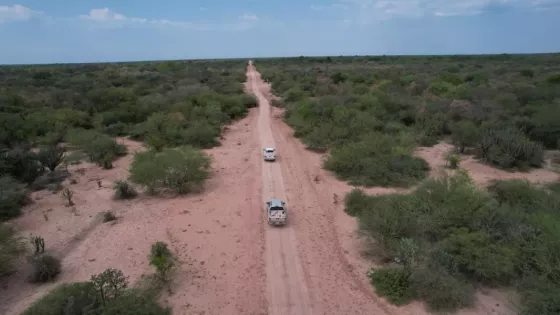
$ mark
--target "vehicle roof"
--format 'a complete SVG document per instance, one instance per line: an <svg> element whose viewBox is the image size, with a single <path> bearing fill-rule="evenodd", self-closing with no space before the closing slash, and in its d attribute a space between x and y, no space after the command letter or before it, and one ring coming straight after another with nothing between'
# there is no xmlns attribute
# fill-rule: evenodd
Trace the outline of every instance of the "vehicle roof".
<svg viewBox="0 0 560 315"><path fill-rule="evenodd" d="M267 150L276 150L274 148L270 147L267 147L263 149Z"/></svg>
<svg viewBox="0 0 560 315"><path fill-rule="evenodd" d="M267 202L269 202L271 207L277 207L275 206L282 207L283 207L283 203L284 203L282 200L278 199L271 199Z"/></svg>

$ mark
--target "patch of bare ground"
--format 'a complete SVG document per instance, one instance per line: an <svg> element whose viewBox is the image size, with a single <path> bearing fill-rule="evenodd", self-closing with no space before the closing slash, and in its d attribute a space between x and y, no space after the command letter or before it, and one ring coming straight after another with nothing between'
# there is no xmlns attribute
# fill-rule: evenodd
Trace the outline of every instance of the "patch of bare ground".
<svg viewBox="0 0 560 315"><path fill-rule="evenodd" d="M258 139L253 127L257 115L256 108L245 118L228 127L220 147L205 151L213 157L213 174L203 193L184 197L160 198L141 195L137 199L122 201L113 200L113 181L127 178L133 150L143 150L141 143L122 139L132 153L114 162L114 169L105 170L89 163L69 167L71 177L63 184L74 192L74 207L66 207L62 195L44 191L33 193L34 204L24 209L24 215L12 222L24 237L30 234L44 236L47 250L62 256L63 272L55 283L38 286L25 282L26 272L22 270L6 279L0 294L0 314L11 315L19 314L31 303L58 283L88 280L90 276L109 268L121 269L133 282L154 270L148 264L148 256L151 245L158 240L166 242L179 257L181 265L172 283L172 294L165 294L161 299L172 307L175 314L266 314L266 300L261 289L264 285L262 259L263 243L259 192L260 160ZM114 211L118 220L102 224L98 214L108 210Z"/></svg>
<svg viewBox="0 0 560 315"><path fill-rule="evenodd" d="M467 170L477 185L482 187L487 185L490 181L495 180L524 179L534 183L548 183L556 181L560 179L560 175L551 169L552 164L549 156L545 162L545 167L538 169L533 169L528 172L510 172L505 170L501 170L482 163L473 157L465 155L461 155L461 160L460 167ZM446 170L445 154L453 150L453 145L442 142L431 147L421 147L416 150L415 155L424 159L428 162L431 168L431 176L436 176L441 172Z"/></svg>
<svg viewBox="0 0 560 315"><path fill-rule="evenodd" d="M344 211L344 195L355 187L339 180L330 172L322 169L322 161L326 155L306 150L304 145L293 137L293 130L282 121L284 109L272 108L272 128L278 151L278 163L282 163L287 198L293 212L297 211L297 221L291 223L297 234L299 251L309 286L309 291L317 314L393 314L414 315L429 314L421 302L414 302L406 306L398 307L391 305L383 298L377 297L365 274L375 263L363 253L364 241L356 232L358 227L356 219L347 215ZM511 302L509 292L502 290L485 290L477 293L477 304L472 308L459 311L459 315L492 314L496 315L517 314ZM444 166L443 157L446 150L439 144L433 150L440 150L437 159L431 157L432 152L419 150L420 154L428 160L431 166ZM369 194L407 193L408 189L374 187L370 188L359 187ZM269 86L260 90L265 91L270 90Z"/></svg>

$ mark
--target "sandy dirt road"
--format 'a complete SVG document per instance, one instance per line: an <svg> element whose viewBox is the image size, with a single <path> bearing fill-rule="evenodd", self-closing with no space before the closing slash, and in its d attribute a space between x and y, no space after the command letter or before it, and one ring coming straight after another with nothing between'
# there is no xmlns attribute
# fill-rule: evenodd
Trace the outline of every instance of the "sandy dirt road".
<svg viewBox="0 0 560 315"><path fill-rule="evenodd" d="M286 199L281 163L272 163L266 162L262 158L262 188L261 192L262 200L261 207L264 211L264 203L271 198L278 198L287 202L289 223L282 227L265 227L266 249L265 258L266 264L268 307L268 314L274 315L289 314L313 314L313 308L309 297L307 285L297 248L297 242L294 229L290 222L297 219L297 210L289 211L293 208L297 209L297 205L291 207L290 201ZM258 131L261 147L276 147L271 128L271 120L270 105L268 101L260 91L258 86L260 77L251 65L248 72L249 88L257 98L259 103Z"/></svg>

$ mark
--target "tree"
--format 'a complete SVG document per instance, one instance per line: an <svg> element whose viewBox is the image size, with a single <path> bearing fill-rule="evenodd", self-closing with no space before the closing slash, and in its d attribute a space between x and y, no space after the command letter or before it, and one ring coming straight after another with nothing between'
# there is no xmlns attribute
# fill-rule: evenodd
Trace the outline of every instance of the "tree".
<svg viewBox="0 0 560 315"><path fill-rule="evenodd" d="M158 153L151 151L136 153L133 161L130 167L130 179L132 182L146 187L150 193L154 193L158 188L169 188L180 194L185 194L202 185L206 179L210 176L210 156L189 146L185 146L175 149L165 148L162 152Z"/></svg>
<svg viewBox="0 0 560 315"><path fill-rule="evenodd" d="M466 147L475 145L480 136L479 131L477 127L472 121L463 120L454 124L451 129L452 137L452 141L455 146L459 151L460 153L464 153Z"/></svg>
<svg viewBox="0 0 560 315"><path fill-rule="evenodd" d="M51 145L41 149L38 154L38 158L42 165L47 168L52 172L63 160L65 156L65 150L63 147L56 145Z"/></svg>
<svg viewBox="0 0 560 315"><path fill-rule="evenodd" d="M115 299L121 295L128 286L128 281L121 270L113 269L110 268L101 273L97 275L92 275L91 280L94 284L96 289L101 297L102 302L105 306L110 300Z"/></svg>

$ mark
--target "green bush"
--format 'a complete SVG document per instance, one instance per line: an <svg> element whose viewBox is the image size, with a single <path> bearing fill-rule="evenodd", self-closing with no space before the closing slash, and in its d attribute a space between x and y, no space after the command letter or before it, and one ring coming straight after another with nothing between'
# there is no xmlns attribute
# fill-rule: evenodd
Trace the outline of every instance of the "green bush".
<svg viewBox="0 0 560 315"><path fill-rule="evenodd" d="M43 167L48 168L52 173L58 165L64 160L65 154L65 150L62 146L53 145L47 146L42 148L38 153L38 158L41 163Z"/></svg>
<svg viewBox="0 0 560 315"><path fill-rule="evenodd" d="M447 92L454 87L453 86L453 85L447 82L441 81L433 81L428 90L435 95L441 95Z"/></svg>
<svg viewBox="0 0 560 315"><path fill-rule="evenodd" d="M115 191L114 198L119 200L126 199L132 199L136 197L137 193L135 189L128 181L124 180L116 180L113 187Z"/></svg>
<svg viewBox="0 0 560 315"><path fill-rule="evenodd" d="M461 159L459 155L453 152L449 152L445 155L445 159L447 163L447 167L451 168L452 169L457 169L459 166Z"/></svg>
<svg viewBox="0 0 560 315"><path fill-rule="evenodd" d="M489 235L481 231L470 231L466 228L458 228L450 236L443 241L440 247L450 258L449 263L458 268L465 274L471 275L479 280L496 283L502 282L506 283L515 276L515 271L517 255L515 248L513 246L492 241Z"/></svg>
<svg viewBox="0 0 560 315"><path fill-rule="evenodd" d="M476 145L480 137L478 128L472 121L463 120L452 125L451 130L452 141L454 145L460 153L464 153L466 148L472 146Z"/></svg>
<svg viewBox="0 0 560 315"><path fill-rule="evenodd" d="M0 223L0 277L4 276L14 271L14 265L19 257L25 252L26 248L24 240L16 235L13 229Z"/></svg>
<svg viewBox="0 0 560 315"><path fill-rule="evenodd" d="M413 296L413 292L411 292L410 287L409 278L402 268L382 268L371 271L369 274L372 284L376 287L376 292L379 296L386 297L392 304L399 305L407 304Z"/></svg>
<svg viewBox="0 0 560 315"><path fill-rule="evenodd" d="M167 280L167 276L175 266L176 262L176 258L173 254L169 249L166 243L159 241L152 245L149 258L149 263L156 268L157 272L161 279L165 281Z"/></svg>
<svg viewBox="0 0 560 315"><path fill-rule="evenodd" d="M130 289L115 299L104 308L102 315L171 315L172 313L170 308L162 307L153 296L136 289Z"/></svg>
<svg viewBox="0 0 560 315"><path fill-rule="evenodd" d="M415 297L425 301L429 310L440 312L450 311L454 311L458 309L472 306L474 302L474 298L475 290L471 284L459 277L454 276L445 271L443 267L424 267L415 271L409 279L411 288L410 290L414 292Z"/></svg>
<svg viewBox="0 0 560 315"><path fill-rule="evenodd" d="M112 297L104 304L98 287L95 283L91 281L86 282L64 283L57 286L43 297L36 301L23 312L22 315L82 315L86 314L91 315L171 315L171 310L160 306L157 301L157 297L137 289L129 289L123 290L122 294Z"/></svg>
<svg viewBox="0 0 560 315"><path fill-rule="evenodd" d="M549 279L541 277L530 277L523 280L520 285L521 300L523 304L520 314L523 315L549 315L558 314L560 310L560 283L556 282L551 282Z"/></svg>
<svg viewBox="0 0 560 315"><path fill-rule="evenodd" d="M106 135L90 130L69 130L68 137L69 142L76 146L81 150L89 157L90 161L105 168L112 168L112 161L119 157L123 156L127 154L127 147L124 145L119 143L114 139Z"/></svg>
<svg viewBox="0 0 560 315"><path fill-rule="evenodd" d="M128 286L128 279L124 275L124 273L120 270L110 268L99 274L91 276L90 281L94 284L97 291L101 298L103 305L106 306L112 301L113 301L123 294Z"/></svg>
<svg viewBox="0 0 560 315"><path fill-rule="evenodd" d="M396 136L375 133L367 136L361 141L347 144L333 149L325 161L323 166L328 170L333 171L340 179L347 180L353 185L376 186L400 186L407 187L426 177L430 169L426 161L420 158L411 156L413 149L411 138L403 134Z"/></svg>
<svg viewBox="0 0 560 315"><path fill-rule="evenodd" d="M143 186L147 188L148 192L154 193L161 188L168 188L173 190L179 194L185 194L201 186L210 175L210 157L206 154L191 147L186 146L175 149L165 149L160 153L148 151L135 154L134 159L130 167L130 180L135 183Z"/></svg>
<svg viewBox="0 0 560 315"><path fill-rule="evenodd" d="M214 114L208 113L195 114L193 113L179 113L171 114L156 113L149 117L147 121L136 127L136 139L141 140L146 140L149 146L157 151L165 147L174 147L184 145L191 145L200 148L210 148L219 144L216 138L220 135L220 124L225 119L218 105L215 106ZM187 120L185 117L194 116L192 121ZM195 119L198 115L208 117ZM216 118L207 118L215 114Z"/></svg>
<svg viewBox="0 0 560 315"><path fill-rule="evenodd" d="M33 190L52 189L59 186L71 174L65 169L58 169L53 171L49 172L38 177L33 183L29 185L29 188Z"/></svg>
<svg viewBox="0 0 560 315"><path fill-rule="evenodd" d="M554 84L559 84L560 82L560 73L556 73L547 77L546 81L549 83Z"/></svg>
<svg viewBox="0 0 560 315"><path fill-rule="evenodd" d="M28 191L23 187L25 186L17 182L9 176L4 176L0 177L0 221L5 221L16 217L21 215L21 208L25 205L30 202Z"/></svg>
<svg viewBox="0 0 560 315"><path fill-rule="evenodd" d="M524 133L517 129L509 128L505 129L495 130L491 129L486 131L477 145L477 156L489 163L505 169L518 168L522 170L526 170L530 167L540 167L544 159L544 153L543 146L528 139Z"/></svg>
<svg viewBox="0 0 560 315"><path fill-rule="evenodd" d="M377 251L392 260L397 256L401 262L402 238L411 238L419 241L422 247L419 258L420 268L413 268L410 280L411 294L427 302L430 308L437 310L450 310L470 305L473 299L474 288L463 279L495 285L511 284L525 277L542 279L544 286L552 287L560 281L560 244L560 218L557 213L560 208L560 195L537 187L524 180L497 181L488 186L489 193L478 190L464 169L455 174L425 181L412 193L404 195L367 196L353 192L350 205L359 218L360 230L366 235L374 238L380 247ZM535 303L537 309L545 310L554 309L555 302L551 295L544 294L542 299L538 299L538 288L525 290L520 283L520 291L528 303Z"/></svg>
<svg viewBox="0 0 560 315"><path fill-rule="evenodd" d="M345 200L345 212L351 216L358 216L361 212L369 210L372 206L372 205L368 197L363 190L355 188L348 193L345 197L344 202Z"/></svg>
<svg viewBox="0 0 560 315"><path fill-rule="evenodd" d="M0 150L0 170L2 175L6 174L11 176L15 179L29 184L31 183L45 172L44 168L39 161L38 153L31 151L29 145L23 145L7 150Z"/></svg>
<svg viewBox="0 0 560 315"><path fill-rule="evenodd" d="M558 149L557 142L560 137L560 101L557 101L553 103L540 105L535 110L530 119L532 127L528 133L531 138L536 141L541 141L548 149Z"/></svg>
<svg viewBox="0 0 560 315"><path fill-rule="evenodd" d="M30 281L36 283L41 283L51 281L53 280L60 274L62 267L60 259L48 254L43 254L38 256L32 257L31 261L33 268L33 272L30 278Z"/></svg>
<svg viewBox="0 0 560 315"><path fill-rule="evenodd" d="M255 96L245 94L241 96L241 100L242 100L244 105L248 108L258 107L258 102Z"/></svg>
<svg viewBox="0 0 560 315"><path fill-rule="evenodd" d="M100 298L93 283L88 281L87 282L64 283L57 286L47 294L36 301L24 311L21 315L81 315L85 314L102 315L102 303Z"/></svg>

